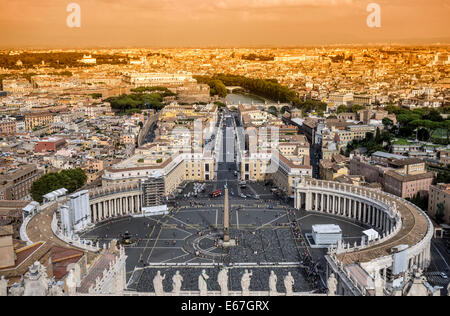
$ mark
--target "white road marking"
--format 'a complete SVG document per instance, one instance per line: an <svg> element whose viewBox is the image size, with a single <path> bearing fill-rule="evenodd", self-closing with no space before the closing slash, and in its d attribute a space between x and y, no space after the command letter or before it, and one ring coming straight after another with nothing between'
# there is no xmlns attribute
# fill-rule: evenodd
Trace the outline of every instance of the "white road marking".
<svg viewBox="0 0 450 316"><path fill-rule="evenodd" d="M286 214L280 217L276 218L273 220L264 224L256 229L256 230L260 230L261 229L265 226L269 225L274 222L283 218L287 216Z"/></svg>
<svg viewBox="0 0 450 316"><path fill-rule="evenodd" d="M433 246L441 258L446 265L448 270L449 269L450 271L450 268L446 260L441 253L437 247L432 243Z"/></svg>
<svg viewBox="0 0 450 316"><path fill-rule="evenodd" d="M173 258L160 262L161 263L168 263L170 261L178 259L184 257L188 255L190 255L190 253L184 253L186 254ZM183 251L185 252L184 249Z"/></svg>

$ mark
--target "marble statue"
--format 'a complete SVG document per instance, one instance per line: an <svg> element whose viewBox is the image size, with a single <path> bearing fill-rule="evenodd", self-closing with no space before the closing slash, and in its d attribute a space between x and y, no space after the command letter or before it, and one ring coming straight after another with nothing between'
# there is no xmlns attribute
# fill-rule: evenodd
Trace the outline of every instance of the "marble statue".
<svg viewBox="0 0 450 316"><path fill-rule="evenodd" d="M328 296L336 296L337 292L337 280L334 274L333 273L329 276L327 284L328 286Z"/></svg>
<svg viewBox="0 0 450 316"><path fill-rule="evenodd" d="M272 296L277 296L278 293L277 288L277 283L278 279L274 271L271 271L271 274L269 278L269 295Z"/></svg>
<svg viewBox="0 0 450 316"><path fill-rule="evenodd" d="M218 277L218 282L221 289L221 295L224 296L228 296L229 291L228 290L228 270L225 268L224 268L219 272Z"/></svg>
<svg viewBox="0 0 450 316"><path fill-rule="evenodd" d="M248 273L250 272L246 269L241 280L242 295L245 296L249 296L250 294L249 290L251 282L251 278L253 274L252 272Z"/></svg>
<svg viewBox="0 0 450 316"><path fill-rule="evenodd" d="M447 287L447 296L449 296L450 298L450 282L449 285Z"/></svg>
<svg viewBox="0 0 450 316"><path fill-rule="evenodd" d="M288 296L292 296L293 294L293 287L295 283L295 281L290 271L287 276L286 276L284 280L284 284L286 291L286 295Z"/></svg>
<svg viewBox="0 0 450 316"><path fill-rule="evenodd" d="M381 273L376 272L375 277L374 283L375 291L375 296L384 296L384 283L380 274Z"/></svg>
<svg viewBox="0 0 450 316"><path fill-rule="evenodd" d="M47 296L48 293L49 283L45 267L41 264L39 262L35 262L31 267L30 265L29 271L25 274L24 283L24 296Z"/></svg>
<svg viewBox="0 0 450 316"><path fill-rule="evenodd" d="M73 269L72 268L69 272L68 276L66 278L66 285L68 292L67 294L70 296L74 296L76 293L77 284L75 274L75 270Z"/></svg>
<svg viewBox="0 0 450 316"><path fill-rule="evenodd" d="M56 283L57 282L53 281L49 289L48 296L56 297L60 297L64 296L64 294L63 289L61 285Z"/></svg>
<svg viewBox="0 0 450 316"><path fill-rule="evenodd" d="M9 295L14 297L23 296L24 292L24 287L19 284L14 284L10 289L9 291Z"/></svg>
<svg viewBox="0 0 450 316"><path fill-rule="evenodd" d="M173 294L177 296L179 296L181 291L182 283L184 280L179 271L176 271L176 272L172 279L173 283Z"/></svg>
<svg viewBox="0 0 450 316"><path fill-rule="evenodd" d="M200 292L200 296L207 296L208 290L207 285L207 281L209 278L210 277L206 274L206 270L202 270L202 272L198 280L198 284Z"/></svg>
<svg viewBox="0 0 450 316"><path fill-rule="evenodd" d="M7 289L8 281L6 280L5 279L3 275L0 280L0 297L3 297L7 296Z"/></svg>
<svg viewBox="0 0 450 316"><path fill-rule="evenodd" d="M165 280L166 276L162 276L160 271L158 271L153 281L153 282L155 293L158 296L164 296L163 280Z"/></svg>

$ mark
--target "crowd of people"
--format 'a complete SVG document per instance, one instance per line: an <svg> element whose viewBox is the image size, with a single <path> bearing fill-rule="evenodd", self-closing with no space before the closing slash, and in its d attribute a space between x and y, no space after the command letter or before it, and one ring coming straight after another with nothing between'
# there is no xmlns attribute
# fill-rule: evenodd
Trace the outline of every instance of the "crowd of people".
<svg viewBox="0 0 450 316"><path fill-rule="evenodd" d="M307 242L302 232L297 219L295 215L295 210L289 210L288 213L291 229L294 236L295 241L297 245L301 263L303 267L303 270L307 279L311 285L317 292L322 293L326 293L326 288L323 283L320 276L320 262L315 260L312 256L309 250Z"/></svg>

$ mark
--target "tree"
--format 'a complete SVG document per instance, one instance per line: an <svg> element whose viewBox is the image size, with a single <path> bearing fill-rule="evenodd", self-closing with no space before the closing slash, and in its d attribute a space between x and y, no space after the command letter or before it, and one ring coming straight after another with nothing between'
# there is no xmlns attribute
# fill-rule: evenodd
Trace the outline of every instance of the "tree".
<svg viewBox="0 0 450 316"><path fill-rule="evenodd" d="M427 129L423 128L421 130L420 128L417 134L417 137L419 141L425 141L425 142L429 140L430 138L430 134Z"/></svg>
<svg viewBox="0 0 450 316"><path fill-rule="evenodd" d="M394 126L394 122L391 119L387 118L383 118L382 122L386 130L392 130L390 129Z"/></svg>
<svg viewBox="0 0 450 316"><path fill-rule="evenodd" d="M437 206L437 210L436 212L435 219L438 225L444 223L445 211L445 205L443 203L439 203Z"/></svg>
<svg viewBox="0 0 450 316"><path fill-rule="evenodd" d="M423 210L426 210L428 207L428 197L426 196L422 197L419 192L412 198L407 198L407 200L414 204Z"/></svg>
<svg viewBox="0 0 450 316"><path fill-rule="evenodd" d="M345 105L340 105L337 109L337 114L346 113L348 111L348 107Z"/></svg>
<svg viewBox="0 0 450 316"><path fill-rule="evenodd" d="M353 105L351 108L351 112L354 113L358 113L358 111L365 109L363 108L365 107L357 104Z"/></svg>
<svg viewBox="0 0 450 316"><path fill-rule="evenodd" d="M218 106L219 110L221 108L225 108L228 106L224 103L219 101L217 101L213 103Z"/></svg>
<svg viewBox="0 0 450 316"><path fill-rule="evenodd" d="M42 203L44 195L59 189L63 188L67 189L69 193L72 193L84 186L87 181L87 177L85 173L82 169L71 169L69 170L64 170L59 173L50 173L45 175L33 183L30 190L30 194L35 201Z"/></svg>
<svg viewBox="0 0 450 316"><path fill-rule="evenodd" d="M94 99L101 99L102 98L102 94L100 93L95 93L91 94L91 97Z"/></svg>
<svg viewBox="0 0 450 316"><path fill-rule="evenodd" d="M375 140L378 144L379 143L382 141L381 133L379 128L378 126L376 130Z"/></svg>

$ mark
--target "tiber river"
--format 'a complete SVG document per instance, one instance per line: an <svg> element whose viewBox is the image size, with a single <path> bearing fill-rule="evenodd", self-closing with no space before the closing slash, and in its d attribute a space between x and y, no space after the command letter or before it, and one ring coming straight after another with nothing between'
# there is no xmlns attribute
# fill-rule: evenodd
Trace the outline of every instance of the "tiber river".
<svg viewBox="0 0 450 316"><path fill-rule="evenodd" d="M232 94L228 94L225 100L228 104L253 104L263 104L265 103L265 99L257 96L256 95L246 94L241 94L236 93ZM267 100L268 103L271 103L271 100Z"/></svg>

